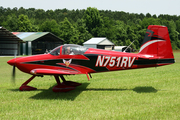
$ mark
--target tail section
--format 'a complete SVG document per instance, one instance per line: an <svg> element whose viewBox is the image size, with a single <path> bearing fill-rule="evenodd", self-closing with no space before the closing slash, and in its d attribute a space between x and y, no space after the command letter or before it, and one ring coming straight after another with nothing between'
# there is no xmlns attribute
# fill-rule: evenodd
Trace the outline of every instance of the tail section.
<svg viewBox="0 0 180 120"><path fill-rule="evenodd" d="M152 55L159 58L160 59L171 59L171 63L173 61L174 64L174 57L172 49L169 35L168 30L166 26L153 25L149 25L147 29L146 34L140 49L139 53L141 54L145 54Z"/></svg>

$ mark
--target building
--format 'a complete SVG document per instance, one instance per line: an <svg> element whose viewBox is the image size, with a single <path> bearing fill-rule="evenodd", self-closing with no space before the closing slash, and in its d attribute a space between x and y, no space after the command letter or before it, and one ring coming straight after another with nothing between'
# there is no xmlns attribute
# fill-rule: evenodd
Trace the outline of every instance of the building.
<svg viewBox="0 0 180 120"><path fill-rule="evenodd" d="M83 43L83 44L85 47L94 48L104 49L108 50L112 50L114 46L114 42L113 44L111 41L104 37L95 37L93 38L92 38L89 40Z"/></svg>
<svg viewBox="0 0 180 120"><path fill-rule="evenodd" d="M12 32L12 33L5 28L4 27L0 27L0 56L11 56L16 54L17 55L27 55L42 54L46 52L48 49L48 51L51 50L60 45L63 45L64 40L63 40L59 38L53 34L49 32Z"/></svg>
<svg viewBox="0 0 180 120"><path fill-rule="evenodd" d="M22 40L20 38L13 34L5 28L4 27L0 27L0 56L14 56L15 54L18 55L20 54L20 42L22 42Z"/></svg>
<svg viewBox="0 0 180 120"><path fill-rule="evenodd" d="M24 43L21 43L20 46L20 55L27 55L42 54L46 52L47 51L49 51L60 45L63 45L64 40L63 40L59 38L53 34L49 32L11 32L15 35L22 40L23 40Z"/></svg>

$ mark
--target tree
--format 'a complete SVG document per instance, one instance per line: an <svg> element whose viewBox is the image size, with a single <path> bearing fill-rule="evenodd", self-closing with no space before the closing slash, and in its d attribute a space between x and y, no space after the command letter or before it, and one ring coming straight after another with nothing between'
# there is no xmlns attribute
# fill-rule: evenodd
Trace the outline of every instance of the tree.
<svg viewBox="0 0 180 120"><path fill-rule="evenodd" d="M116 40L116 36L115 31L116 33L115 24L114 26L115 22L111 19L108 18L110 17L104 17L103 19L103 23L101 27L97 27L97 31L96 29L97 35L99 37L106 37L110 40Z"/></svg>
<svg viewBox="0 0 180 120"><path fill-rule="evenodd" d="M176 49L177 49L180 48L180 42L178 38L179 32L176 31L176 25L174 21L172 20L170 21L168 21L168 29L171 41L172 42L176 44L176 45L173 45L173 48ZM176 47L177 45L177 48Z"/></svg>
<svg viewBox="0 0 180 120"><path fill-rule="evenodd" d="M45 19L46 16L44 15L46 15L44 10L42 9L37 9L37 11L36 9L34 13L35 15L36 20L37 19L41 19L41 20Z"/></svg>
<svg viewBox="0 0 180 120"><path fill-rule="evenodd" d="M47 10L46 12L46 16L49 18L54 19L56 18L55 12L52 10Z"/></svg>
<svg viewBox="0 0 180 120"><path fill-rule="evenodd" d="M115 29L116 31L115 30L116 35L115 33L116 37L116 38L117 39L112 41L116 44L114 45L125 45L125 42L127 39L128 38L127 33L125 28L126 24L122 21L116 21Z"/></svg>
<svg viewBox="0 0 180 120"><path fill-rule="evenodd" d="M42 24L40 27L40 31L45 32L50 32L58 36L60 35L60 30L59 26L55 20L47 20L43 23Z"/></svg>
<svg viewBox="0 0 180 120"><path fill-rule="evenodd" d="M151 14L149 13L147 13L146 16L147 18L151 18Z"/></svg>
<svg viewBox="0 0 180 120"><path fill-rule="evenodd" d="M96 31L98 27L102 27L102 19L100 15L98 10L96 9L98 8L94 8L88 7L84 14L83 19L84 19L89 32L92 34L93 32L95 34L93 36L97 36L95 35L97 32Z"/></svg>
<svg viewBox="0 0 180 120"><path fill-rule="evenodd" d="M139 17L141 20L145 18L145 15L142 13L140 13Z"/></svg>
<svg viewBox="0 0 180 120"><path fill-rule="evenodd" d="M22 7L20 7L18 11L18 15L22 15L20 14L26 15L26 9L25 9Z"/></svg>
<svg viewBox="0 0 180 120"><path fill-rule="evenodd" d="M1 25L0 23L1 26L3 22L6 21L5 14L5 10L1 5L0 7L0 21Z"/></svg>
<svg viewBox="0 0 180 120"><path fill-rule="evenodd" d="M18 21L17 17L13 14L12 15L8 15L7 17L7 21L5 21L3 22L3 26L10 31L18 31Z"/></svg>
<svg viewBox="0 0 180 120"><path fill-rule="evenodd" d="M60 33L59 37L63 39L64 39L66 44L74 44L78 42L79 34L78 32L69 21L65 16L64 22L63 20L60 24Z"/></svg>
<svg viewBox="0 0 180 120"><path fill-rule="evenodd" d="M146 28L150 25L161 25L160 20L161 19L155 18L151 18L153 17L149 18L145 17L140 23L140 24L143 29L148 29Z"/></svg>
<svg viewBox="0 0 180 120"><path fill-rule="evenodd" d="M0 26L4 26L6 28L11 31L20 31L24 32L33 31L42 31L51 32L56 35L66 40L66 43L70 43L81 44L93 36L96 37L96 36L101 37L106 37L117 45L127 45L130 41L135 40L133 44L136 48L139 48L144 38L145 33L149 25L163 25L168 27L169 32L172 45L173 49L180 49L180 16L174 15L166 15L162 14L157 17L156 15L152 15L148 13L144 15L145 14L141 14L127 13L122 11L100 10L96 9L98 8L93 8L89 7L85 10L86 9L78 10L69 10L65 8L64 9L48 10L46 11L42 9L29 8L27 9L21 7L18 9L17 7L13 8L4 8L0 5Z"/></svg>
<svg viewBox="0 0 180 120"><path fill-rule="evenodd" d="M83 43L91 38L92 38L92 36L87 30L86 24L85 23L83 19L78 19L76 23L76 29L78 30L79 38L76 44L82 45Z"/></svg>
<svg viewBox="0 0 180 120"><path fill-rule="evenodd" d="M31 22L30 21L28 18L28 16L26 15L21 14L20 16L19 14L18 23L18 31L21 32L32 32L33 31Z"/></svg>
<svg viewBox="0 0 180 120"><path fill-rule="evenodd" d="M131 44L131 42L135 41L132 45L133 49L134 49L138 48L139 42L138 41L138 37L136 33L135 35L135 32L133 28L131 26L127 25L126 31L128 35L128 43L127 40L125 45L127 46Z"/></svg>
<svg viewBox="0 0 180 120"><path fill-rule="evenodd" d="M151 17L156 18L157 18L156 14L155 14Z"/></svg>

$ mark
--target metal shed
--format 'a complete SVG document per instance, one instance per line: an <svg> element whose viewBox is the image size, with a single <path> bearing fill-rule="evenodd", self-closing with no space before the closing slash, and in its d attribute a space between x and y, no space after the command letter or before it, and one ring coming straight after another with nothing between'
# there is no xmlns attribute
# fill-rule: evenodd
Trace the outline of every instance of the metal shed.
<svg viewBox="0 0 180 120"><path fill-rule="evenodd" d="M23 55L42 54L46 52L47 50L49 51L58 46L63 44L64 40L63 40L59 38L53 34L49 32L11 32L15 35L24 41L24 43L21 43L20 47L21 51L20 54Z"/></svg>
<svg viewBox="0 0 180 120"><path fill-rule="evenodd" d="M12 55L14 56L15 54L18 55L20 54L20 48L19 50L20 43L22 40L13 34L5 28L4 27L0 27L0 56L12 56Z"/></svg>
<svg viewBox="0 0 180 120"><path fill-rule="evenodd" d="M112 50L114 46L114 42L113 44L111 41L104 37L95 37L93 38L92 38L89 40L83 43L84 46L87 47L103 49Z"/></svg>

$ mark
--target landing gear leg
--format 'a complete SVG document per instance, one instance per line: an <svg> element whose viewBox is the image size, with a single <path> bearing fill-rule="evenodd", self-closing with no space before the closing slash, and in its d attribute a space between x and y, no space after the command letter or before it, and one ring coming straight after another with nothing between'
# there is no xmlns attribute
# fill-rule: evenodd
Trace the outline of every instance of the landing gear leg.
<svg viewBox="0 0 180 120"><path fill-rule="evenodd" d="M62 78L63 83L62 84L70 86L76 87L81 85L81 83L79 83L71 81L66 81L63 75L60 75L61 80Z"/></svg>
<svg viewBox="0 0 180 120"><path fill-rule="evenodd" d="M63 84L62 85L59 79L59 76L55 75L54 76L56 80L57 84L57 85L52 88L53 92L67 92L75 89L75 87ZM64 78L64 80L65 80L65 79Z"/></svg>
<svg viewBox="0 0 180 120"><path fill-rule="evenodd" d="M19 89L21 91L28 91L37 90L37 88L26 85L33 80L36 76L34 74L32 77L27 80L27 81L23 83Z"/></svg>

